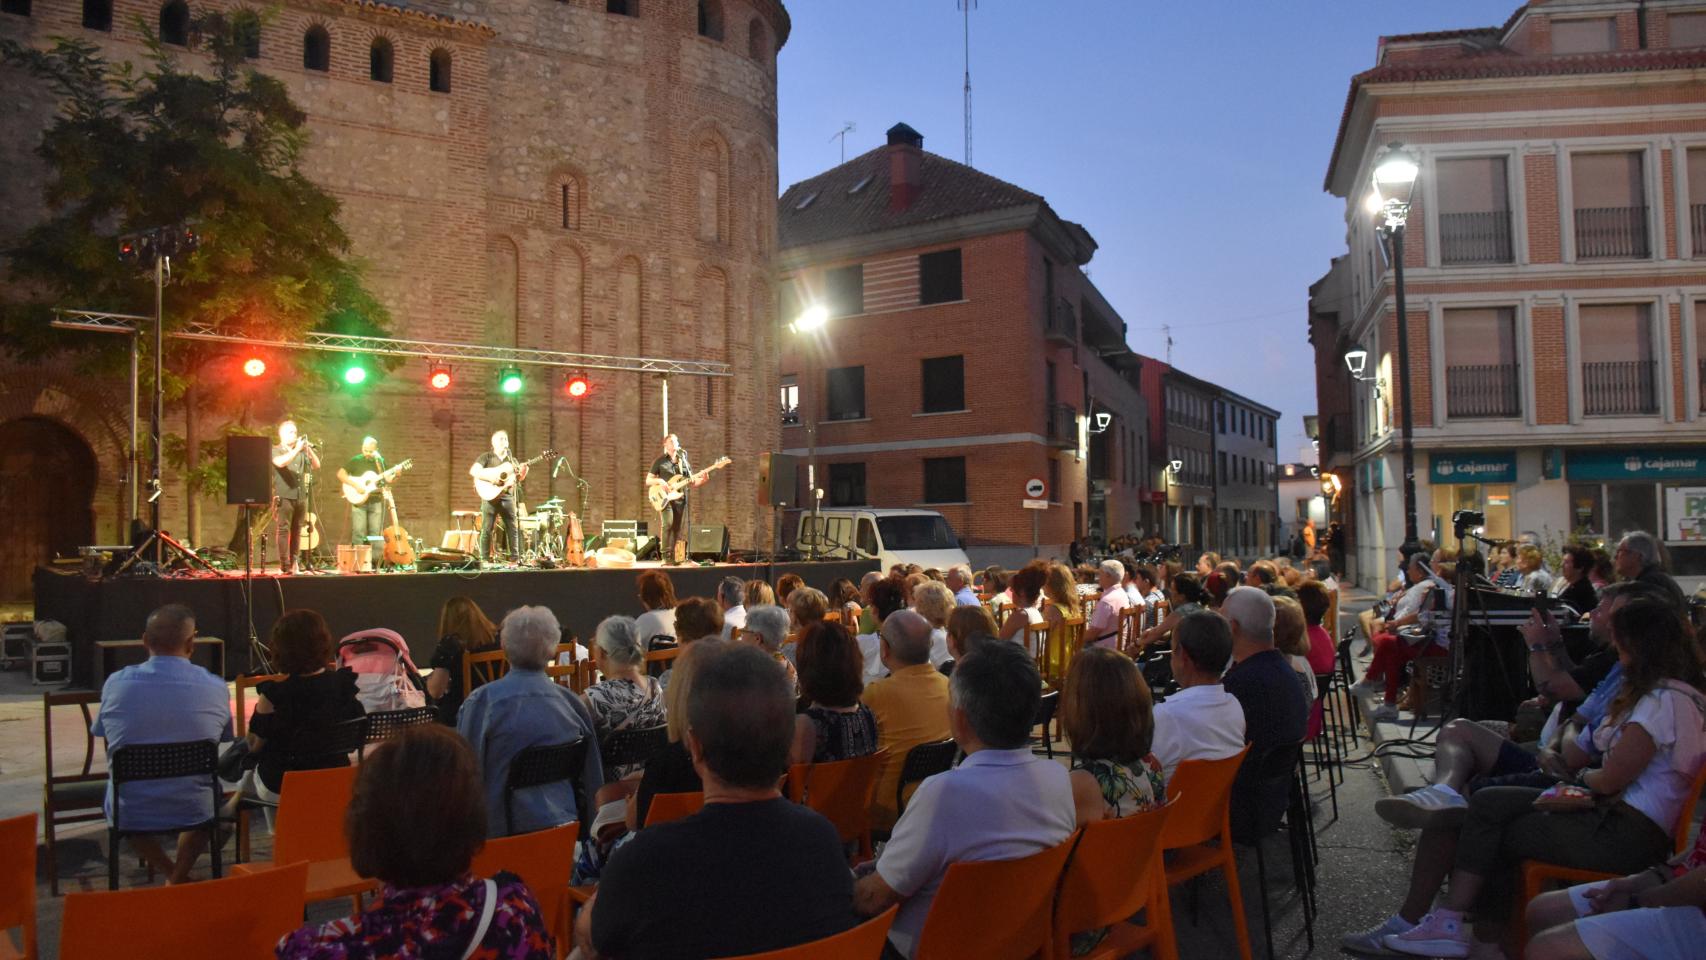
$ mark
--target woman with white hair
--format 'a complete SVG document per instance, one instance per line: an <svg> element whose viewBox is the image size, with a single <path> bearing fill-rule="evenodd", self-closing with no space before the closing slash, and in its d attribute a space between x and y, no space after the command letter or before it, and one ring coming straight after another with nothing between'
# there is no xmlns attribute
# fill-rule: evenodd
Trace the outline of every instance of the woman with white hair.
<svg viewBox="0 0 1706 960"><path fill-rule="evenodd" d="M643 671L644 657L635 620L625 616L611 616L600 622L596 628L593 654L597 668L603 679L587 688L583 697L594 719L598 735L602 740L615 731L656 727L666 723L662 686ZM612 771L618 777L626 775L627 771Z"/></svg>
<svg viewBox="0 0 1706 960"><path fill-rule="evenodd" d="M759 646L782 666L797 692L798 688L798 678L795 666L781 651L788 635L791 615L781 607L773 604L766 604L749 608L745 625L736 634L736 640Z"/></svg>
<svg viewBox="0 0 1706 960"><path fill-rule="evenodd" d="M517 790L512 800L513 820L505 816L505 784L512 760L525 748L586 741L586 753L581 775L581 795L590 799L604 782L594 719L585 702L570 690L552 681L545 672L562 634L554 613L544 606L523 606L512 611L501 621L499 637L510 669L502 678L477 688L465 700L457 718L458 730L474 751L484 779L488 809L488 836L494 837L538 831L580 819L575 788L565 781Z"/></svg>
<svg viewBox="0 0 1706 960"><path fill-rule="evenodd" d="M942 582L930 581L913 588L912 610L929 622L931 631L930 664L938 668L952 657L948 648L946 627L948 619L958 604L953 592Z"/></svg>

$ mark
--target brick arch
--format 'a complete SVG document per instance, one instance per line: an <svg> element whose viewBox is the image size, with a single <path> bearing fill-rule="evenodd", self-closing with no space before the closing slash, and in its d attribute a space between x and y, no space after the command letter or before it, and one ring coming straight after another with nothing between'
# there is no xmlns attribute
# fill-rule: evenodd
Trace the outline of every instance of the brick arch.
<svg viewBox="0 0 1706 960"><path fill-rule="evenodd" d="M396 83L397 64L402 60L402 43L388 31L378 29L365 30L364 45L369 52L369 69L367 75L370 82ZM376 77L373 60L373 52L382 42L388 50L389 61L384 70L383 79Z"/></svg>
<svg viewBox="0 0 1706 960"><path fill-rule="evenodd" d="M95 454L98 482L94 499L102 536L124 537L123 523L128 514L128 502L123 481L129 441L128 401L122 377L83 377L66 364L51 364L10 367L5 387L0 389L0 422L40 417L60 423L79 435ZM144 393L142 414L145 419L147 398ZM139 425L139 432L146 433L146 421Z"/></svg>
<svg viewBox="0 0 1706 960"><path fill-rule="evenodd" d="M303 60L303 69L329 74L331 70L332 50L335 39L331 24L320 18L314 18L303 24L301 32L301 40ZM318 32L324 39L323 66L310 66L311 60L316 52L310 48L315 41L314 35Z"/></svg>
<svg viewBox="0 0 1706 960"><path fill-rule="evenodd" d="M761 64L769 64L771 52L768 27L764 23L762 17L755 15L748 21L747 38L747 54L749 58Z"/></svg>
<svg viewBox="0 0 1706 960"><path fill-rule="evenodd" d="M587 177L579 167L566 163L556 165L547 176L545 206L550 212L546 219L549 229L577 231L583 229L587 203Z"/></svg>
<svg viewBox="0 0 1706 960"><path fill-rule="evenodd" d="M696 237L705 242L727 242L730 236L730 188L731 184L729 139L717 125L708 123L696 129L690 139L694 189L693 216Z"/></svg>
<svg viewBox="0 0 1706 960"><path fill-rule="evenodd" d="M494 233L487 240L487 269L486 273L487 307L484 327L489 342L517 346L523 345L521 244L516 238L504 233Z"/></svg>
<svg viewBox="0 0 1706 960"><path fill-rule="evenodd" d="M561 241L551 247L550 320L546 338L552 349L576 352L586 352L584 341L587 326L588 258L586 250L577 243Z"/></svg>

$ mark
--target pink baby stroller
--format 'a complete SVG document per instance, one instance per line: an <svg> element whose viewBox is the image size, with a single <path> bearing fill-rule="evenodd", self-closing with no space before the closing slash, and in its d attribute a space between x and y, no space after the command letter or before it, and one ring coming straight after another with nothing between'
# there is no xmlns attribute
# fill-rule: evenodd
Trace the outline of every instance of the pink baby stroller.
<svg viewBox="0 0 1706 960"><path fill-rule="evenodd" d="M427 701L424 686L410 655L407 643L401 635L389 629L373 628L354 632L338 641L337 666L349 668L356 674L359 700L368 714L424 707Z"/></svg>

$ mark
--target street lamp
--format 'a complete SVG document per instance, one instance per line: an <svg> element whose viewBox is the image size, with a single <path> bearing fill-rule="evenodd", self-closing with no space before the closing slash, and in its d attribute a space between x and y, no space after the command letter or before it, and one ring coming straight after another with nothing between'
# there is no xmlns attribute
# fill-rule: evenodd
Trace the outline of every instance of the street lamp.
<svg viewBox="0 0 1706 960"><path fill-rule="evenodd" d="M810 407L802 391L800 406L806 407L804 423L807 435L808 453L808 495L811 501L812 531L808 555L811 560L817 560L818 545L822 535L819 507L820 499L815 477L815 397L810 402ZM826 305L814 304L807 307L799 316L789 323L789 329L804 341L807 334L817 334L825 329L830 319L830 313ZM808 360L808 368L804 380L809 383L814 375ZM802 342L801 351L809 351L812 344Z"/></svg>
<svg viewBox="0 0 1706 960"><path fill-rule="evenodd" d="M1383 219L1378 233L1388 245L1394 278L1394 294L1397 317L1397 352L1405 537L1399 553L1407 557L1419 549L1414 471L1413 425L1408 330L1404 283L1404 233L1420 168L1415 156L1399 143L1392 143L1376 155L1368 204ZM1352 354L1346 354L1347 365L1352 364ZM1366 364L1366 352L1362 352L1362 362Z"/></svg>

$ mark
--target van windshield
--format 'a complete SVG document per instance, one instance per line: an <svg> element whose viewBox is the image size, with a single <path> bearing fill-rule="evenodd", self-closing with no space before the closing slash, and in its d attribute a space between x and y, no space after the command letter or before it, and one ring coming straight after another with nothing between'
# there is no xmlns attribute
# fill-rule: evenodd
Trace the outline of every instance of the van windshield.
<svg viewBox="0 0 1706 960"><path fill-rule="evenodd" d="M902 515L878 518L877 523L885 549L891 551L914 551L956 549L959 545L946 520L938 515Z"/></svg>

